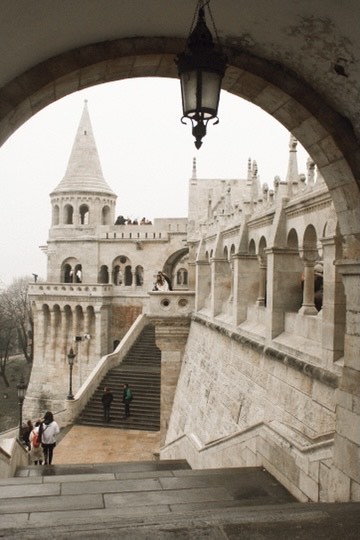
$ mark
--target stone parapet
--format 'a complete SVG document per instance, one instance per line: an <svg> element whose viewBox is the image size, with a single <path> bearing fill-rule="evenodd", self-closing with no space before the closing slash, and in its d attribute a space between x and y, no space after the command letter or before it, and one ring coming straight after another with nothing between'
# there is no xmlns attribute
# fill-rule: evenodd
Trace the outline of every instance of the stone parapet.
<svg viewBox="0 0 360 540"><path fill-rule="evenodd" d="M195 291L178 291L168 291L164 292L154 291L148 293L150 298L147 310L147 315L150 317L188 317L194 309L195 303Z"/></svg>

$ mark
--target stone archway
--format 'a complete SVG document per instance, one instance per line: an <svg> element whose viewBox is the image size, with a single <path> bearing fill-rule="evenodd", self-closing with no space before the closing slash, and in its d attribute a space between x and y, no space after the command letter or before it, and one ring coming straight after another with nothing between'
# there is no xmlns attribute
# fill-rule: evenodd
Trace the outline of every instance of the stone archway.
<svg viewBox="0 0 360 540"><path fill-rule="evenodd" d="M311 156L319 168L330 191L336 212L341 233L346 241L343 252L345 260L337 266L344 277L349 313L358 313L358 295L353 294L359 282L358 260L360 256L360 194L359 190L360 168L360 148L350 123L327 105L320 95L294 74L266 61L234 48L227 48L229 67L223 82L224 89L257 105L276 119L298 139ZM177 77L174 56L183 49L183 40L171 38L131 38L89 45L49 59L27 71L0 89L0 145L20 126L44 107L73 92L94 85L128 78L148 76L167 77ZM350 452L359 456L359 445L351 441L351 425L353 414L347 410L347 404L358 391L359 381L358 358L351 353L351 347L356 353L359 339L355 331L350 328L354 335L350 335L349 356L346 360L341 385L342 401L339 405L337 438L335 448L335 467L333 473L333 482L344 486L342 498L347 499L346 488L351 477L360 481L358 471L351 470L352 465L346 457ZM356 466L356 459L351 461Z"/></svg>
<svg viewBox="0 0 360 540"><path fill-rule="evenodd" d="M354 258L360 251L360 220L356 218L360 202L359 184L360 174L360 149L353 132L352 125L327 105L324 100L294 74L284 70L281 66L272 64L236 48L226 48L230 63L223 82L224 89L257 105L276 119L294 134L311 156L319 168L331 193L337 213L341 232L347 240L347 248L344 252L345 257ZM46 60L21 75L0 89L0 140L1 144L22 124L41 109L62 97L81 89L98 84L127 78L148 76L177 77L174 55L182 51L184 40L173 38L127 38L117 40L91 44Z"/></svg>

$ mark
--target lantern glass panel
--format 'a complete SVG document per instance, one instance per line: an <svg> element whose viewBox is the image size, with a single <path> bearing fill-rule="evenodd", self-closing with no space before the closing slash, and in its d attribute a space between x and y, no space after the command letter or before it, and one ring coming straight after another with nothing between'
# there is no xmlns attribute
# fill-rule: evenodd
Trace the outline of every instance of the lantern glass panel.
<svg viewBox="0 0 360 540"><path fill-rule="evenodd" d="M222 77L218 74L210 71L195 70L182 73L181 78L183 112L185 117L193 118L200 114L202 115L204 119L209 119L217 116L217 112L221 87L221 81Z"/></svg>
<svg viewBox="0 0 360 540"><path fill-rule="evenodd" d="M219 100L221 81L221 77L218 73L202 71L202 94L201 107L205 113L205 118L209 118L217 116L217 112Z"/></svg>
<svg viewBox="0 0 360 540"><path fill-rule="evenodd" d="M181 74L181 80L182 100L183 108L183 112L184 116L189 117L195 116L196 106L196 98L197 74L196 70L192 71L187 71Z"/></svg>

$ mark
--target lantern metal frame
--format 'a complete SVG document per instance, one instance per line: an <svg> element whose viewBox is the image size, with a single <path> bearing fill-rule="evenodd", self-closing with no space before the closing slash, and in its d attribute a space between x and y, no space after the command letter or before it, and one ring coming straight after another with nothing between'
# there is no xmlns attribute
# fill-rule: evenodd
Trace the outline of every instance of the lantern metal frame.
<svg viewBox="0 0 360 540"><path fill-rule="evenodd" d="M76 355L73 350L73 348L70 348L68 355L67 353L67 357L69 368L69 391L67 397L68 400L73 400L74 396L72 390L72 373L74 362Z"/></svg>
<svg viewBox="0 0 360 540"><path fill-rule="evenodd" d="M23 405L26 393L27 387L26 383L24 382L23 377L21 377L20 382L16 385L19 408L19 429L18 434L19 440L22 440L22 415Z"/></svg>
<svg viewBox="0 0 360 540"><path fill-rule="evenodd" d="M192 133L195 138L195 145L198 150L202 146L202 138L206 135L207 123L212 120L216 125L219 121L218 109L221 87L221 83L225 73L227 62L227 58L222 49L217 33L209 4L210 0L198 0L193 21L194 22L197 14L197 21L195 27L191 26L190 33L186 43L185 50L176 57L175 62L177 64L181 85L183 116L180 121L185 124L186 120L190 120L192 125ZM216 44L206 24L205 17L205 6L208 10L214 27L216 39Z"/></svg>

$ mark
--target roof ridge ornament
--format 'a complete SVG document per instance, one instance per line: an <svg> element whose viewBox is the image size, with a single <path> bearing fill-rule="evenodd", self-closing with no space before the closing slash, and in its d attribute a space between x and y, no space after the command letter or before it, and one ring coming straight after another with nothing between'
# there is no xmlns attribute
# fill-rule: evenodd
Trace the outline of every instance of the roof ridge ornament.
<svg viewBox="0 0 360 540"><path fill-rule="evenodd" d="M226 71L227 58L222 49L218 36L209 4L211 0L198 0L193 21L184 51L178 55L175 61L178 67L178 72L181 82L183 114L181 121L185 124L184 119L189 119L192 124L192 133L195 138L195 145L198 150L202 146L202 138L206 135L207 124L211 120L215 120L214 124L218 123L218 109L222 80ZM215 44L211 33L206 24L205 17L205 6L208 10L214 27L216 39ZM193 26L197 13L197 22L193 29Z"/></svg>

